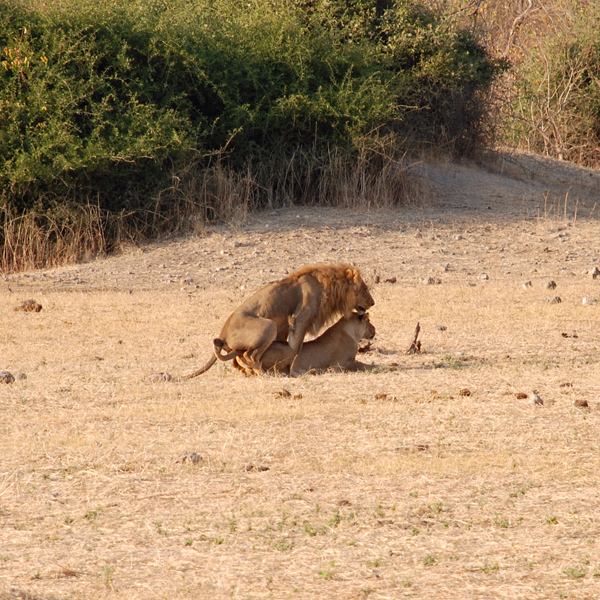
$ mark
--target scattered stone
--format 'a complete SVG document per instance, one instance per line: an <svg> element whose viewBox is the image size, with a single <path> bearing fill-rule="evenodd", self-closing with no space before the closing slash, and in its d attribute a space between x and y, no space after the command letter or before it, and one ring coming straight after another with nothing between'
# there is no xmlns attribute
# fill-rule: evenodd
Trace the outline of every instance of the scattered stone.
<svg viewBox="0 0 600 600"><path fill-rule="evenodd" d="M458 234L459 235L454 236L454 239L458 241L460 241L464 239L462 235Z"/></svg>
<svg viewBox="0 0 600 600"><path fill-rule="evenodd" d="M564 382L559 385L559 387L564 388L564 387L568 387L572 388L573 387L573 383L571 382Z"/></svg>
<svg viewBox="0 0 600 600"><path fill-rule="evenodd" d="M10 384L14 383L15 379L13 375L8 371L4 370L0 370L0 383Z"/></svg>
<svg viewBox="0 0 600 600"><path fill-rule="evenodd" d="M443 325L438 325L437 327L436 325L436 329L443 332L447 330L447 327Z"/></svg>
<svg viewBox="0 0 600 600"><path fill-rule="evenodd" d="M397 278L395 276L390 278L385 279L385 282L388 283L393 284L397 282Z"/></svg>
<svg viewBox="0 0 600 600"><path fill-rule="evenodd" d="M555 297L550 297L545 299L545 302L552 304L558 304L562 302L562 299L558 296L553 296Z"/></svg>
<svg viewBox="0 0 600 600"><path fill-rule="evenodd" d="M194 452L186 452L182 454L174 461L178 463L183 463L187 460L194 464L198 464L202 460L202 456Z"/></svg>
<svg viewBox="0 0 600 600"><path fill-rule="evenodd" d="M380 277L379 275L375 275L374 279L374 283L377 284L381 283L380 282Z"/></svg>
<svg viewBox="0 0 600 600"><path fill-rule="evenodd" d="M596 279L600 274L600 268L599 270L597 266L594 266L593 269L589 270L587 273L588 278L591 279Z"/></svg>
<svg viewBox="0 0 600 600"><path fill-rule="evenodd" d="M519 392L515 394L515 397L518 399L524 399L528 398L528 394L523 392Z"/></svg>
<svg viewBox="0 0 600 600"><path fill-rule="evenodd" d="M291 398L292 396L291 392L285 388L280 391L275 393L275 398Z"/></svg>
<svg viewBox="0 0 600 600"><path fill-rule="evenodd" d="M489 275L486 273L481 273L478 277L479 281L480 280L486 281L489 280Z"/></svg>
<svg viewBox="0 0 600 600"><path fill-rule="evenodd" d="M527 289L533 287L533 285L531 281L526 281L528 282L523 283L522 287L525 289Z"/></svg>
<svg viewBox="0 0 600 600"><path fill-rule="evenodd" d="M40 312L42 309L42 305L38 303L33 299L29 299L24 301L23 301L15 307L14 306L14 311L33 312Z"/></svg>
<svg viewBox="0 0 600 600"><path fill-rule="evenodd" d="M552 289L550 290L556 289L557 285L555 281L553 280L551 280L547 282L546 287L548 289Z"/></svg>
<svg viewBox="0 0 600 600"><path fill-rule="evenodd" d="M269 471L270 469L269 467L262 465L255 466L252 462L249 462L245 465L244 470L249 471L256 471L260 472Z"/></svg>
<svg viewBox="0 0 600 600"><path fill-rule="evenodd" d="M414 454L414 453L427 451L429 449L429 445L425 444L412 444L414 445L395 448L395 451L407 454Z"/></svg>
<svg viewBox="0 0 600 600"><path fill-rule="evenodd" d="M422 284L427 285L438 285L442 283L441 279L436 277L430 276L428 277L421 277L420 280Z"/></svg>
<svg viewBox="0 0 600 600"><path fill-rule="evenodd" d="M149 378L151 382L168 382L173 380L173 377L168 373L162 372L151 374Z"/></svg>
<svg viewBox="0 0 600 600"><path fill-rule="evenodd" d="M25 380L27 379L27 375L24 373L20 373L17 375L17 379L20 380Z"/></svg>
<svg viewBox="0 0 600 600"><path fill-rule="evenodd" d="M574 330L571 334L564 332L560 335L565 338L578 338L578 335Z"/></svg>
<svg viewBox="0 0 600 600"><path fill-rule="evenodd" d="M345 499L342 499L337 502L338 506L351 506L351 502Z"/></svg>
<svg viewBox="0 0 600 600"><path fill-rule="evenodd" d="M574 406L580 408L589 408L589 404L587 400L583 399L576 399L574 402Z"/></svg>
<svg viewBox="0 0 600 600"><path fill-rule="evenodd" d="M459 391L459 396L467 397L471 396L471 392L469 389L465 388L464 388Z"/></svg>
<svg viewBox="0 0 600 600"><path fill-rule="evenodd" d="M532 403L532 404L537 405L543 405L544 403L543 399L542 399L534 389L529 396Z"/></svg>
<svg viewBox="0 0 600 600"><path fill-rule="evenodd" d="M582 304L585 305L590 305L597 304L597 299L594 297L584 297L582 301Z"/></svg>

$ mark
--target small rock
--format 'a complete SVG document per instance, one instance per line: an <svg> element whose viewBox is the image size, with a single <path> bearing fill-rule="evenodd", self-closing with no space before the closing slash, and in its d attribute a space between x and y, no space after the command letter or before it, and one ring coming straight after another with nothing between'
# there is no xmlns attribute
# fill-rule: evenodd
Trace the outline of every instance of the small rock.
<svg viewBox="0 0 600 600"><path fill-rule="evenodd" d="M588 401L584 399L576 399L574 402L574 406L580 408L588 408L589 406Z"/></svg>
<svg viewBox="0 0 600 600"><path fill-rule="evenodd" d="M428 277L424 277L420 278L421 283L425 285L438 285L442 283L441 279L436 277L430 276Z"/></svg>
<svg viewBox="0 0 600 600"><path fill-rule="evenodd" d="M377 284L381 283L380 282L380 277L379 275L375 275L374 279L374 283Z"/></svg>
<svg viewBox="0 0 600 600"><path fill-rule="evenodd" d="M600 274L600 268L599 270L597 266L594 266L593 269L589 270L587 273L588 278L591 279L596 279Z"/></svg>
<svg viewBox="0 0 600 600"><path fill-rule="evenodd" d="M275 393L275 398L291 398L292 396L291 392L285 388L280 391Z"/></svg>
<svg viewBox="0 0 600 600"><path fill-rule="evenodd" d="M533 285L531 281L528 281L524 283L523 284L522 288L527 289L533 287Z"/></svg>
<svg viewBox="0 0 600 600"><path fill-rule="evenodd" d="M8 371L4 370L0 370L0 383L10 384L14 383L15 379L13 375Z"/></svg>
<svg viewBox="0 0 600 600"><path fill-rule="evenodd" d="M443 332L447 330L447 327L443 325L438 325L437 324L436 329Z"/></svg>
<svg viewBox="0 0 600 600"><path fill-rule="evenodd" d="M486 273L481 273L478 277L479 280L483 280L485 281L489 280L489 275Z"/></svg>
<svg viewBox="0 0 600 600"><path fill-rule="evenodd" d="M556 282L554 280L550 280L552 281L547 282L546 287L548 289L555 289L557 286Z"/></svg>
<svg viewBox="0 0 600 600"><path fill-rule="evenodd" d="M555 297L550 297L545 299L545 302L552 304L557 304L562 302L562 299L558 296L553 296Z"/></svg>
<svg viewBox="0 0 600 600"><path fill-rule="evenodd" d="M262 465L255 466L252 462L249 462L245 465L244 470L249 471L257 471L262 472L270 470L270 468L266 466Z"/></svg>
<svg viewBox="0 0 600 600"><path fill-rule="evenodd" d="M162 372L158 372L160 373L155 373L151 375L150 375L149 379L153 382L167 382L172 381L173 377L168 373Z"/></svg>
<svg viewBox="0 0 600 600"><path fill-rule="evenodd" d="M471 392L469 389L465 388L464 388L459 391L459 396L467 397L471 396Z"/></svg>
<svg viewBox="0 0 600 600"><path fill-rule="evenodd" d="M187 460L194 464L198 464L202 459L202 456L194 452L186 452L181 455L180 456L175 462L179 463L183 463Z"/></svg>
<svg viewBox="0 0 600 600"><path fill-rule="evenodd" d="M523 392L517 392L515 395L516 398L519 399L524 399L528 398L528 394Z"/></svg>
<svg viewBox="0 0 600 600"><path fill-rule="evenodd" d="M384 282L388 283L393 284L397 282L397 278L396 277L392 277L384 280L386 281Z"/></svg>
<svg viewBox="0 0 600 600"><path fill-rule="evenodd" d="M537 392L535 390L530 393L529 397L533 405L543 405L544 403L543 399L539 396Z"/></svg>
<svg viewBox="0 0 600 600"><path fill-rule="evenodd" d="M585 305L590 305L597 304L597 299L594 297L584 297L582 301L582 304Z"/></svg>

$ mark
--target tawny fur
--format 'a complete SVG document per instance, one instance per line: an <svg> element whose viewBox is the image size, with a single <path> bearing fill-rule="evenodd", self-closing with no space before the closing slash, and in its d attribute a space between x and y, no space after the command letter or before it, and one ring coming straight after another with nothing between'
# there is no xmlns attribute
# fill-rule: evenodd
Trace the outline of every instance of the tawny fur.
<svg viewBox="0 0 600 600"><path fill-rule="evenodd" d="M346 264L333 265L319 265L304 267L278 281L268 284L259 290L232 313L225 323L219 337L214 340L214 356L200 369L185 379L187 379L205 372L218 360L229 360L234 357L241 366L259 373L264 371L261 360L265 351L274 341L287 342L292 352L292 372L294 368L294 358L298 355L307 332L317 335L322 328L341 316L349 317L353 310L363 313L373 305L374 301L357 268ZM290 330L290 322L295 324Z"/></svg>
<svg viewBox="0 0 600 600"><path fill-rule="evenodd" d="M367 313L362 315L354 312L348 317L343 317L320 336L314 340L304 343L295 363L296 375L309 371L321 372L330 369L348 371L365 370L367 366L355 360L359 342L363 339L372 339L376 333ZM262 365L266 371L276 373L289 373L291 363L294 357L288 344L275 341L265 352L262 357ZM234 358L233 364L247 375L255 374L252 369L248 369L238 362L238 358Z"/></svg>

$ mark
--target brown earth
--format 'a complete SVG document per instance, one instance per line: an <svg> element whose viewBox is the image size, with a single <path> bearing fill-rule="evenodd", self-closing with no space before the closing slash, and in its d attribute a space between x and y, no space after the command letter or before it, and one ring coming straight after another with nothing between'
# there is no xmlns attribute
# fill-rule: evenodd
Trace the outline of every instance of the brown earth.
<svg viewBox="0 0 600 600"><path fill-rule="evenodd" d="M600 455L600 303L583 304L583 298L600 298L600 279L587 274L600 264L599 173L535 157L505 154L482 156L482 164L418 163L411 167L415 194L408 206L358 211L313 207L266 211L234 226L208 228L198 235L125 250L121 255L46 271L5 276L0 289L0 365L17 379L0 387L0 599L179 598L597 598L600 582L599 513ZM246 378L224 364L189 382L165 381L152 375L167 372L176 377L197 369L210 355L210 342L232 309L256 288L306 263L350 262L359 266L371 284L376 303L370 314L378 333L370 351L359 358L377 367L368 373ZM405 355L417 321L421 327L422 355ZM39 313L12 309L31 298L43 306Z"/></svg>

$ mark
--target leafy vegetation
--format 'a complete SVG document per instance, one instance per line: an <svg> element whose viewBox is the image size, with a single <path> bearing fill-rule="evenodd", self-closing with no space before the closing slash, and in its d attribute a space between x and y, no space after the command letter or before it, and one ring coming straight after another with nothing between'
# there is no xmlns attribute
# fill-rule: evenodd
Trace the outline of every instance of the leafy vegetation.
<svg viewBox="0 0 600 600"><path fill-rule="evenodd" d="M294 202L319 202L328 188L323 182L360 169L370 177L408 148L433 146L453 152L468 152L481 136L486 114L483 96L507 64L492 57L471 33L414 0L349 0L333 3L304 0L238 3L233 0L121 0L76 0L68 2L8 0L0 4L0 201L4 270L36 266L109 250L125 237L139 238L174 230L193 219L207 220L233 215L237 209Z"/></svg>

